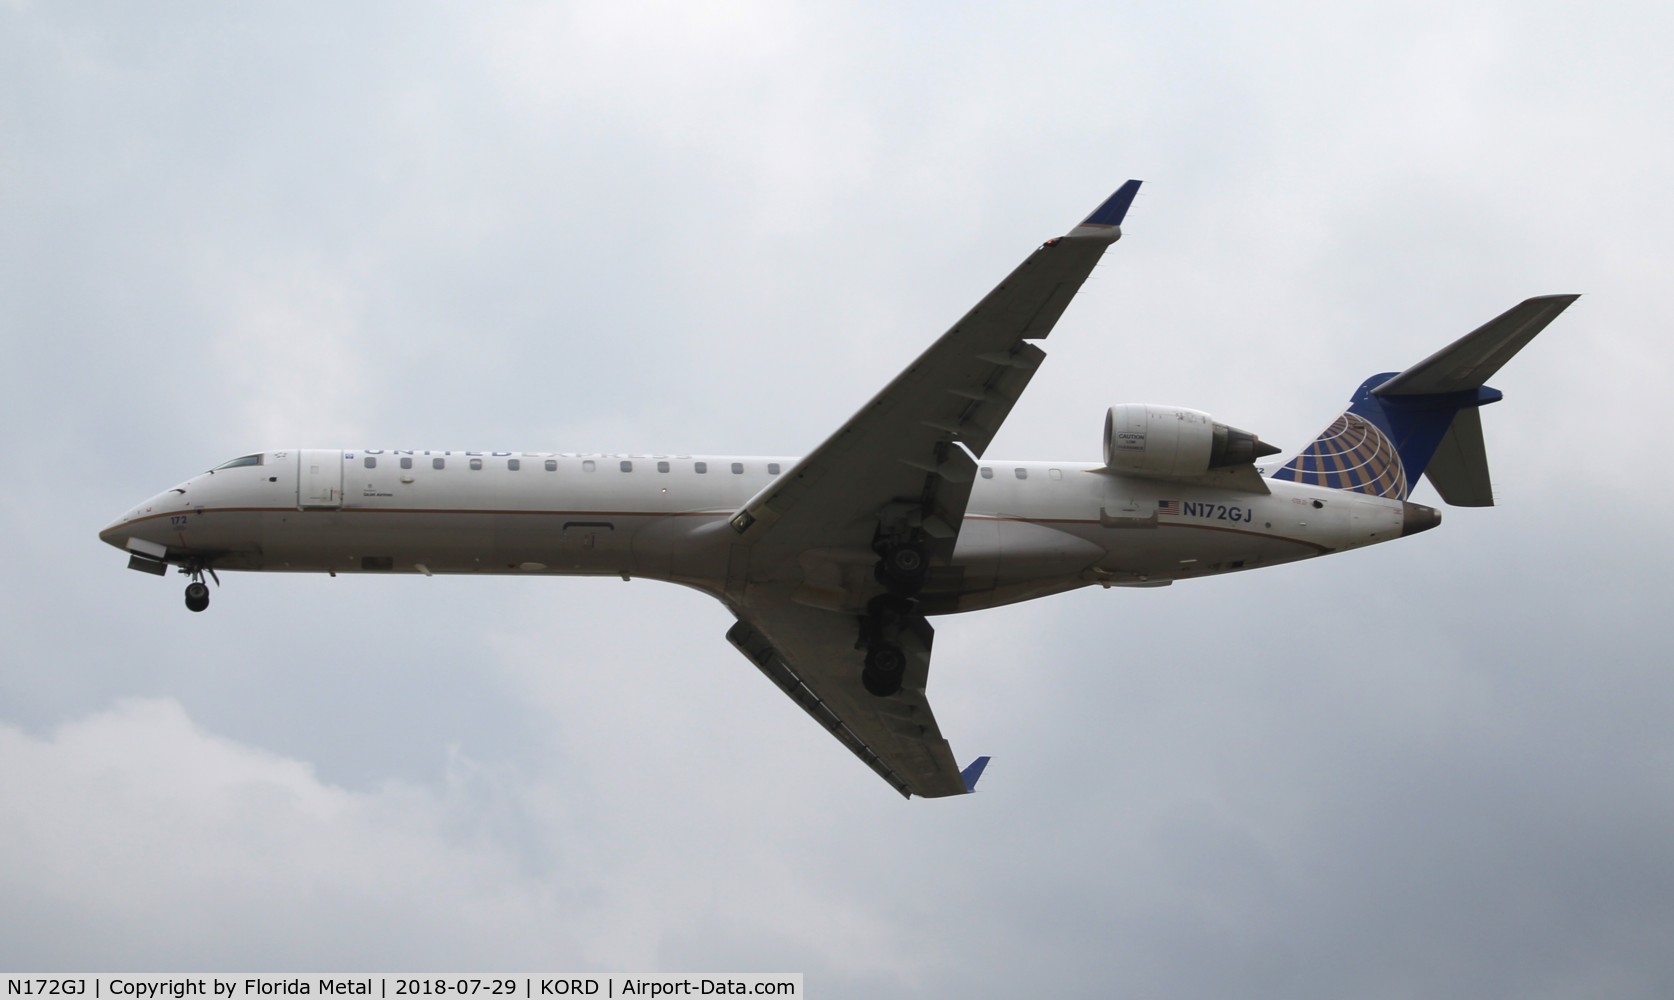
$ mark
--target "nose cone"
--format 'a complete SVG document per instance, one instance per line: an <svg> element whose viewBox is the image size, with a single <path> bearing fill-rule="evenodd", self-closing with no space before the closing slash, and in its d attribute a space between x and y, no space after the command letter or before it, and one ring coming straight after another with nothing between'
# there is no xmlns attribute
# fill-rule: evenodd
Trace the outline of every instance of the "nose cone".
<svg viewBox="0 0 1674 1000"><path fill-rule="evenodd" d="M166 544L168 539L149 537L161 534L167 521L156 516L160 513L167 513L179 505L175 502L183 497L185 490L178 488L150 498L117 519L99 532L100 539L110 545L125 550L133 549L129 539L138 538L147 541Z"/></svg>
<svg viewBox="0 0 1674 1000"><path fill-rule="evenodd" d="M1441 524L1441 513L1436 509L1422 505L1404 501L1401 538L1426 531Z"/></svg>
<svg viewBox="0 0 1674 1000"><path fill-rule="evenodd" d="M100 540L112 546L125 551L133 550L133 539L137 537L144 538L144 529L152 523L143 521L137 510L119 518L106 527L100 530L99 535Z"/></svg>

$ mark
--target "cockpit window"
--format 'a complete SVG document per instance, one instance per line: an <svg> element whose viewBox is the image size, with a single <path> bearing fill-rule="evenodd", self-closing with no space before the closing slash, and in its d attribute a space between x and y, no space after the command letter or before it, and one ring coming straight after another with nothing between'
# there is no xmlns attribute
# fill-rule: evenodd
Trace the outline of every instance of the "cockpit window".
<svg viewBox="0 0 1674 1000"><path fill-rule="evenodd" d="M264 454L252 454L231 460L215 467L210 471L219 471L238 467L251 466L259 466L264 464Z"/></svg>

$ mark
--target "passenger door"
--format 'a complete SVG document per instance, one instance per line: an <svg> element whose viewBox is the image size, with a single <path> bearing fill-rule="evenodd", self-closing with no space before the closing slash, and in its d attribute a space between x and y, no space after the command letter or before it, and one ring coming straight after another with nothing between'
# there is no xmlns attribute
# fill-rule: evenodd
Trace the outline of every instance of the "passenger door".
<svg viewBox="0 0 1674 1000"><path fill-rule="evenodd" d="M298 452L298 508L303 509L328 509L341 507L343 492L343 453L339 450L320 450L306 449Z"/></svg>

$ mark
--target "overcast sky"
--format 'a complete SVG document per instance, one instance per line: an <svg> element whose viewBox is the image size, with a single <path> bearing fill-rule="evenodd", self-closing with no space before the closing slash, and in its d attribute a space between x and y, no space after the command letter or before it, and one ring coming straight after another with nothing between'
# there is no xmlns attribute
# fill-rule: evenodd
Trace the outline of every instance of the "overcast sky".
<svg viewBox="0 0 1674 1000"><path fill-rule="evenodd" d="M1674 985L1674 669L1665 648L1671 594L1669 339L1674 15L1665 4L329 4L43 3L0 1L0 398L6 563L0 612L0 968L82 970L802 971L812 996L1063 996L1668 997ZM207 614L186 612L179 579L132 573L95 533L137 501L223 460L263 448L339 446L797 455L814 446L1041 241L1065 231L1129 176L1147 181L1115 246L1048 342L1050 356L989 456L1095 461L1105 406L1130 400L1194 406L1288 448L1306 443L1368 374L1405 367L1530 294L1585 296L1494 380L1507 398L1484 414L1500 507L1449 511L1439 531L1338 557L1147 592L1095 591L940 621L930 695L957 756L995 755L978 796L904 802L797 710L722 639L731 617L703 595L649 582L225 576Z"/></svg>

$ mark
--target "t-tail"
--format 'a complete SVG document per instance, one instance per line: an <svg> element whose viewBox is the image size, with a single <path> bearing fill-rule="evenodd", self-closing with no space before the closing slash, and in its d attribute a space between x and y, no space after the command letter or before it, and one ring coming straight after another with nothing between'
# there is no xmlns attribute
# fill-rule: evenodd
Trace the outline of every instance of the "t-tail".
<svg viewBox="0 0 1674 1000"><path fill-rule="evenodd" d="M1445 502L1457 506L1490 506L1494 503L1479 409L1502 398L1502 394L1484 383L1579 296L1553 295L1527 299L1435 354L1404 371L1373 376L1360 385L1349 406L1317 439L1271 476L1275 478L1406 501L1418 475L1426 476Z"/></svg>

